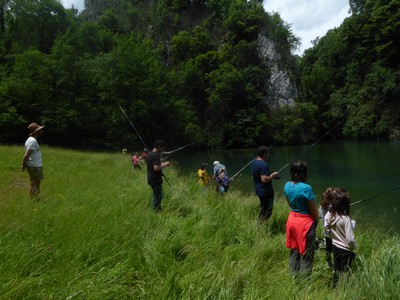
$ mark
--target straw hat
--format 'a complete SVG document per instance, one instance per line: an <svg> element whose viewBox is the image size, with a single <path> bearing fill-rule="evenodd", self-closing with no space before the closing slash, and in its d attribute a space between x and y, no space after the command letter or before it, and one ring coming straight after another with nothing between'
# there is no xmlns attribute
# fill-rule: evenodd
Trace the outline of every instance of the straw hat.
<svg viewBox="0 0 400 300"><path fill-rule="evenodd" d="M45 126L38 125L37 123L31 123L28 127L28 128L30 132L30 136L31 136L43 129Z"/></svg>

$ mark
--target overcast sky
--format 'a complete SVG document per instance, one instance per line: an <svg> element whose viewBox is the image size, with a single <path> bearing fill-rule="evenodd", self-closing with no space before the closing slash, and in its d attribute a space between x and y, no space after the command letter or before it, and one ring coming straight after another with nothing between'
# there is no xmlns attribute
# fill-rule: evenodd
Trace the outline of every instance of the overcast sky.
<svg viewBox="0 0 400 300"><path fill-rule="evenodd" d="M301 48L295 53L302 54L304 50L311 47L311 41L318 37L324 36L328 30L340 26L344 19L349 16L349 7L348 0L264 0L264 7L267 12L278 12L283 20L290 25L293 33L297 36L301 38ZM71 8L72 5L80 11L83 9L83 4L84 0L61 0L65 8Z"/></svg>
<svg viewBox="0 0 400 300"><path fill-rule="evenodd" d="M84 6L84 0L61 0L61 2L65 8L71 8L71 7L73 4L74 8L78 9L79 11L83 10Z"/></svg>
<svg viewBox="0 0 400 300"><path fill-rule="evenodd" d="M311 47L311 41L318 37L324 36L328 30L340 26L344 19L349 16L349 0L264 0L264 9L269 12L278 12L283 20L290 25L293 33L297 36L301 38L301 48L295 53L302 54L304 50Z"/></svg>

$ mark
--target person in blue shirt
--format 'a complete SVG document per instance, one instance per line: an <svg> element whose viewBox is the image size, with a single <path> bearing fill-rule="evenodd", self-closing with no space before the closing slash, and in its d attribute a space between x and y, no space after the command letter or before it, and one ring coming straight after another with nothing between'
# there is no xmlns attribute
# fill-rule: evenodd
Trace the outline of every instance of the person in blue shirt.
<svg viewBox="0 0 400 300"><path fill-rule="evenodd" d="M227 171L225 165L222 164L218 161L214 161L213 166L214 166L213 169L213 178L215 179L219 176L220 170L220 169L224 169L225 173L225 175L227 175Z"/></svg>
<svg viewBox="0 0 400 300"><path fill-rule="evenodd" d="M217 192L220 191L220 186L221 179L219 179L221 170L224 170L224 175L227 176L227 171L225 165L222 164L218 161L214 161L213 164L213 175L212 177L216 184L216 190Z"/></svg>
<svg viewBox="0 0 400 300"><path fill-rule="evenodd" d="M268 147L264 146L260 146L258 149L258 155L252 163L252 174L254 186L256 194L259 198L260 202L260 206L259 221L266 221L271 217L274 203L274 192L272 184L272 179L279 178L279 173L275 172L271 173L268 164L266 163L269 153Z"/></svg>

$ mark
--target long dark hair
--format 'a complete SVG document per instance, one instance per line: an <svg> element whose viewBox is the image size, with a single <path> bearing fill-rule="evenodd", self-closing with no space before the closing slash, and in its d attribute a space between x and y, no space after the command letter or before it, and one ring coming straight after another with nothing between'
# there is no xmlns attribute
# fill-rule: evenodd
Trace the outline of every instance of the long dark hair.
<svg viewBox="0 0 400 300"><path fill-rule="evenodd" d="M291 175L291 181L296 182L294 183L300 182L304 182L307 180L308 174L308 168L306 162L297 160L292 163L290 171Z"/></svg>
<svg viewBox="0 0 400 300"><path fill-rule="evenodd" d="M340 215L344 215L348 216L350 213L350 196L349 192L345 189L343 188L339 188L338 190L337 188L333 196L331 209L330 210L332 216L335 216L336 214Z"/></svg>

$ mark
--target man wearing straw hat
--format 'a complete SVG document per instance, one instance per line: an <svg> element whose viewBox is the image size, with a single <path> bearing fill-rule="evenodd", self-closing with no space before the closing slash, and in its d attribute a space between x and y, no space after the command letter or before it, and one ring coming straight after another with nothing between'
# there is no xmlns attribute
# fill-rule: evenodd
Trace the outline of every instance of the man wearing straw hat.
<svg viewBox="0 0 400 300"><path fill-rule="evenodd" d="M25 141L25 153L23 157L21 170L24 171L26 167L30 177L30 194L31 198L35 198L40 192L40 184L44 177L42 166L42 157L37 139L41 135L43 131L44 126L39 125L36 123L31 123L28 127L30 134L29 138Z"/></svg>

